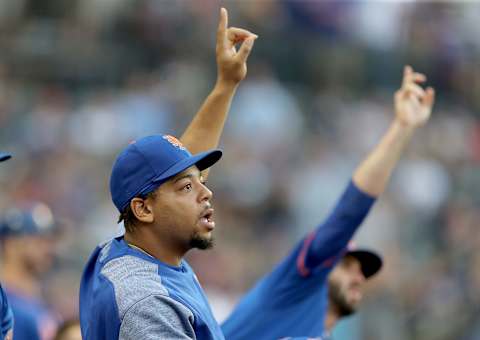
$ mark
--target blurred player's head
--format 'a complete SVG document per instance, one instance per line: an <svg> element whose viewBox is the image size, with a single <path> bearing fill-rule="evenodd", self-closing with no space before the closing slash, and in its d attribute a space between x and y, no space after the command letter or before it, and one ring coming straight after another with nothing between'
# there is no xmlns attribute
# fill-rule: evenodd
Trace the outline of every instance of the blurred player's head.
<svg viewBox="0 0 480 340"><path fill-rule="evenodd" d="M157 135L143 138L131 144L120 153L113 167L110 183L110 187L113 201L120 213L120 221L123 219L126 233L134 234L138 228L147 227L157 236L163 239L167 239L172 246L184 251L193 248L206 249L212 245L212 232L214 225L210 200L213 194L204 184L201 171L209 167L219 160L222 154L220 150L213 150L193 156L176 138L168 135Z"/></svg>
<svg viewBox="0 0 480 340"><path fill-rule="evenodd" d="M362 299L364 286L365 281L379 271L382 265L382 261L380 257L373 252L366 250L353 250L346 253L330 274L328 279L329 293L329 307L335 311L340 317L350 315L355 312Z"/></svg>
<svg viewBox="0 0 480 340"><path fill-rule="evenodd" d="M34 276L40 276L50 269L54 259L57 234L57 225L50 209L47 205L39 202L34 202L8 209L3 215L0 226L0 234L2 241L3 260L13 263Z"/></svg>

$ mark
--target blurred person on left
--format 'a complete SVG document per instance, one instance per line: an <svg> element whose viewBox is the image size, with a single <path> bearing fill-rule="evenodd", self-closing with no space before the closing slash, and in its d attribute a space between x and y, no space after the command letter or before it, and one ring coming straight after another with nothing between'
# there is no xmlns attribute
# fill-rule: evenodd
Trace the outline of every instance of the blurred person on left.
<svg viewBox="0 0 480 340"><path fill-rule="evenodd" d="M0 284L0 335L1 339L10 340L12 339L13 326L14 322L13 313L9 302L5 292L2 286ZM0 162L7 161L12 156L6 153L0 152Z"/></svg>
<svg viewBox="0 0 480 340"><path fill-rule="evenodd" d="M48 340L53 338L57 325L57 319L52 311L44 301L42 291L42 278L51 268L53 263L56 243L56 234L58 226L49 207L41 202L29 202L29 203L11 208L5 212L0 225L2 270L2 279L5 285L7 296L11 304L15 319L14 328L14 340Z"/></svg>

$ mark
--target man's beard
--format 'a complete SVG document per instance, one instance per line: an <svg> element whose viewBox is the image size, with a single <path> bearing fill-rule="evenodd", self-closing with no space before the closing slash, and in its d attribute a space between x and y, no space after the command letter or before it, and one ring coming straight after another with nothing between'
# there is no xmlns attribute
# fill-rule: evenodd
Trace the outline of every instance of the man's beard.
<svg viewBox="0 0 480 340"><path fill-rule="evenodd" d="M195 248L203 250L209 249L213 247L214 245L214 239L213 237L209 238L203 237L196 233L194 233L191 238L189 244L191 248Z"/></svg>
<svg viewBox="0 0 480 340"><path fill-rule="evenodd" d="M356 306L348 302L347 299L346 294L343 294L339 285L333 284L329 284L329 303L333 304L334 308L336 308L338 313L341 317L348 316L356 312Z"/></svg>

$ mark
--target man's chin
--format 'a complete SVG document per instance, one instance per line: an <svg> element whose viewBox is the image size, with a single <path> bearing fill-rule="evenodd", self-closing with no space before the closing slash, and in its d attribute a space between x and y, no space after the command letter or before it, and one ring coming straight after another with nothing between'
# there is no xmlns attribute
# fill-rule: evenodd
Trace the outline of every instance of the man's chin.
<svg viewBox="0 0 480 340"><path fill-rule="evenodd" d="M337 306L341 315L344 316L348 316L354 314L357 310L358 307L360 303L360 301L355 299L350 299L346 298L346 299L339 303L337 303Z"/></svg>
<svg viewBox="0 0 480 340"><path fill-rule="evenodd" d="M195 235L191 238L190 243L191 248L195 248L203 250L209 249L213 247L214 245L214 238L209 234L210 235L206 236Z"/></svg>
<svg viewBox="0 0 480 340"><path fill-rule="evenodd" d="M356 313L359 303L360 302L351 302L342 306L341 310L341 314L344 316L352 315L352 314Z"/></svg>

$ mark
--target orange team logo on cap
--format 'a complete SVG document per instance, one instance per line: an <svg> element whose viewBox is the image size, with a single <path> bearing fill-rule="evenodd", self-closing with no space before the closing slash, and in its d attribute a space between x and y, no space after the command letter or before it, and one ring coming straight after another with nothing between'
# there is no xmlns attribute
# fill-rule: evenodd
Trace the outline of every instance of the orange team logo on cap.
<svg viewBox="0 0 480 340"><path fill-rule="evenodd" d="M186 149L183 145L180 140L179 141L176 137L169 135L163 135L163 138L173 145L174 146L183 150L187 150Z"/></svg>

